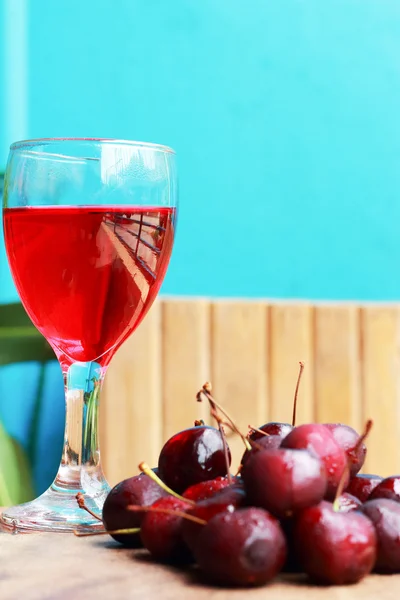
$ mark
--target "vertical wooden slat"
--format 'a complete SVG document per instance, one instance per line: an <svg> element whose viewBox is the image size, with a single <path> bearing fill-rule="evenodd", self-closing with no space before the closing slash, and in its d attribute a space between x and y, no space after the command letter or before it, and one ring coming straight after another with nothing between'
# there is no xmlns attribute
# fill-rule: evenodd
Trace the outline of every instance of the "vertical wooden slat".
<svg viewBox="0 0 400 600"><path fill-rule="evenodd" d="M374 423L367 442L368 452L364 472L376 473L385 476L400 473L400 309L396 307L375 307L362 308L362 339L363 365L362 372L364 404L363 405L364 419L372 418Z"/></svg>
<svg viewBox="0 0 400 600"><path fill-rule="evenodd" d="M163 440L165 441L172 435L182 430L193 426L195 419L202 419L207 420L209 413L208 408L205 404L196 402L196 393L206 381L210 379L210 302L201 300L165 300L162 304L162 343L163 377Z"/></svg>
<svg viewBox="0 0 400 600"><path fill-rule="evenodd" d="M111 364L105 378L100 416L102 457L105 473L111 485L138 472L138 463L144 460L151 465L156 465L162 441L161 359L161 311L159 302L155 302L149 313L134 333L118 351Z"/></svg>
<svg viewBox="0 0 400 600"><path fill-rule="evenodd" d="M314 371L315 375L314 386L316 415L319 422L343 422L359 430L362 424L360 369L359 317L359 308L349 305L341 306L320 306L315 309L315 323Z"/></svg>
<svg viewBox="0 0 400 600"><path fill-rule="evenodd" d="M313 385L313 343L312 310L311 306L298 304L276 304L271 306L270 313L270 420L291 423L292 417L294 393L299 370L299 361L303 361L305 365L298 396L296 424L312 422L314 418Z"/></svg>
<svg viewBox="0 0 400 600"><path fill-rule="evenodd" d="M229 412L243 432L246 433L248 424L259 424L265 422L268 416L267 381L267 307L265 303L242 302L233 302L221 301L212 305L212 382L216 398ZM229 438L229 444L232 451L232 471L236 469L243 451L243 445L237 435Z"/></svg>

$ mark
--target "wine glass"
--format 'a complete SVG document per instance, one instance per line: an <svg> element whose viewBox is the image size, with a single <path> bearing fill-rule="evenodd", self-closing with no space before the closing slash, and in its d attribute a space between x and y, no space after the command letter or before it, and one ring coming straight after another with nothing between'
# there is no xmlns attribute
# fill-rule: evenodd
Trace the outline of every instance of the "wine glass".
<svg viewBox="0 0 400 600"><path fill-rule="evenodd" d="M51 345L60 363L65 383L66 411L65 436L60 467L53 483L45 493L33 501L6 509L0 519L3 528L14 531L70 531L82 527L94 530L102 527L102 523L77 506L76 495L82 493L90 510L99 516L109 488L101 468L98 435L98 412L100 391L107 368L115 352L140 323L156 297L165 275L173 246L177 206L177 183L174 151L161 145L118 140L77 138L52 138L16 142L11 147L5 176L3 220L6 249L13 277L22 302L33 323Z"/></svg>

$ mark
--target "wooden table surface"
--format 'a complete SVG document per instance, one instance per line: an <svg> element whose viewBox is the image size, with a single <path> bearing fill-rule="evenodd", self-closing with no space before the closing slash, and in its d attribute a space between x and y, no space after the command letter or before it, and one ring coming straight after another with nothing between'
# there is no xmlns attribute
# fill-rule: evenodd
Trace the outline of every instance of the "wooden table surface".
<svg viewBox="0 0 400 600"><path fill-rule="evenodd" d="M196 576L195 570L185 572L151 563L146 552L123 549L109 537L77 538L71 534L37 534L13 535L3 532L0 536L0 600L7 600L115 600L132 598L136 600L241 600L400 600L400 575L390 576L373 575L354 586L323 588L309 586L304 579L295 578L277 581L259 589L233 590L205 587Z"/></svg>

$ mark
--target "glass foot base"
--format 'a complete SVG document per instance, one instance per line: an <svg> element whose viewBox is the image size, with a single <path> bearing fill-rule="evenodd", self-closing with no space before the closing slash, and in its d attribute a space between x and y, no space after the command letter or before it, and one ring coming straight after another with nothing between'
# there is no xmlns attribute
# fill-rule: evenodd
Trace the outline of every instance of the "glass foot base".
<svg viewBox="0 0 400 600"><path fill-rule="evenodd" d="M0 528L11 533L24 533L44 531L66 533L76 530L103 531L104 529L102 522L97 520L77 505L76 494L80 491L84 496L86 506L101 518L101 510L110 487L104 482L102 488L96 491L96 495L92 497L86 495L83 489L65 489L57 488L54 484L43 494L33 501L6 509L0 516Z"/></svg>

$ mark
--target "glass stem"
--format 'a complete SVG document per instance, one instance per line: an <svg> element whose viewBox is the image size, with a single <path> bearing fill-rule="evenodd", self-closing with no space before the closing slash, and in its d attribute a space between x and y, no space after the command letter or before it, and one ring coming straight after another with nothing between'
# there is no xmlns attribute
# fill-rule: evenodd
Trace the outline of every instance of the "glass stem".
<svg viewBox="0 0 400 600"><path fill-rule="evenodd" d="M66 407L66 421L64 443L60 467L52 487L56 491L60 492L65 491L75 494L79 492L89 495L100 508L104 500L104 495L108 488L101 467L99 444L98 423L99 399L106 368L94 362L76 363L69 364L64 372Z"/></svg>

